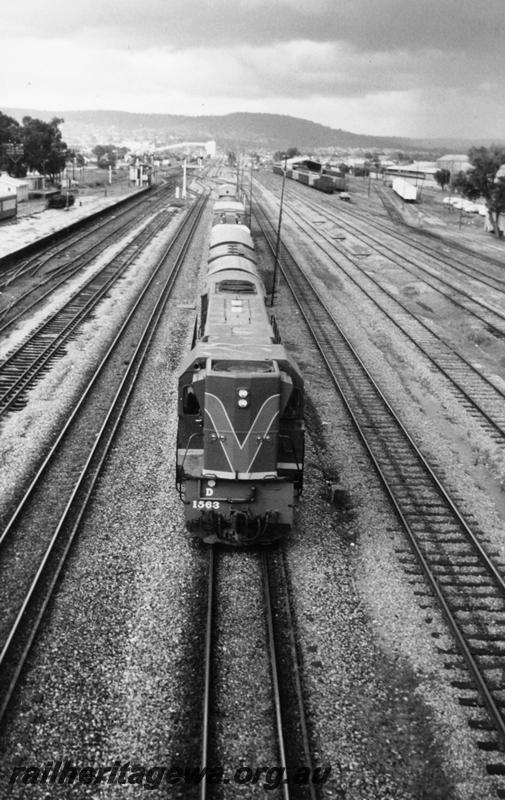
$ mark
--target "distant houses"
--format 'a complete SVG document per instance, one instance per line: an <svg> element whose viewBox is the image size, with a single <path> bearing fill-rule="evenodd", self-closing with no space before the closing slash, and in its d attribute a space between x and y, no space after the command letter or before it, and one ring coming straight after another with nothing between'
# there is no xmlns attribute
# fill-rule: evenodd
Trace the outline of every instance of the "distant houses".
<svg viewBox="0 0 505 800"><path fill-rule="evenodd" d="M463 154L448 154L437 159L436 163L438 169L444 169L449 171L452 178L462 172L466 172L472 168L467 155Z"/></svg>
<svg viewBox="0 0 505 800"><path fill-rule="evenodd" d="M17 216L18 203L28 200L28 190L29 192L28 182L24 179L19 179L11 177L8 173L2 172L0 175L0 220L11 218Z"/></svg>

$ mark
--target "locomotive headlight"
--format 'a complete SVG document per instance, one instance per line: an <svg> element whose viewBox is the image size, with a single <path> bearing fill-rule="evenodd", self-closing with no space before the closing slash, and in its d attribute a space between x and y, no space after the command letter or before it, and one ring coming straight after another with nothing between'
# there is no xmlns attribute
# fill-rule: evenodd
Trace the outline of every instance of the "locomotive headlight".
<svg viewBox="0 0 505 800"><path fill-rule="evenodd" d="M241 388L237 390L238 399L237 404L239 408L247 408L249 405L249 392L247 389Z"/></svg>

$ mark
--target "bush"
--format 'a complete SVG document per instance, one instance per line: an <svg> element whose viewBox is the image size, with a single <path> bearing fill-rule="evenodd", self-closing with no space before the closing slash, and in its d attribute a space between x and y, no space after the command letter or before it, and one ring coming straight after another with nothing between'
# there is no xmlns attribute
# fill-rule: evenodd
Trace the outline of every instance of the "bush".
<svg viewBox="0 0 505 800"><path fill-rule="evenodd" d="M74 195L69 193L68 196L65 194L58 194L50 196L47 201L47 208L60 209L72 206L75 201Z"/></svg>

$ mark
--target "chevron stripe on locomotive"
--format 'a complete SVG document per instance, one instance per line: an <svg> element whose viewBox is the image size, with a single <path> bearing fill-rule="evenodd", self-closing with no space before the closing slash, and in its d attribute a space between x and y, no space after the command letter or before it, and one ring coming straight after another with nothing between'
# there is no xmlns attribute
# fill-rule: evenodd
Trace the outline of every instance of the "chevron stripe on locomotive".
<svg viewBox="0 0 505 800"><path fill-rule="evenodd" d="M178 387L177 488L185 507L186 525L189 531L209 543L221 542L234 545L269 543L286 535L292 527L295 502L302 488L304 443L303 400L303 380L297 367L280 342L274 319L269 317L266 306L265 288L257 269L253 241L249 229L241 223L217 222L212 226L206 274L192 349L182 364ZM244 207L236 216L244 220ZM218 220L223 211L220 198Z"/></svg>

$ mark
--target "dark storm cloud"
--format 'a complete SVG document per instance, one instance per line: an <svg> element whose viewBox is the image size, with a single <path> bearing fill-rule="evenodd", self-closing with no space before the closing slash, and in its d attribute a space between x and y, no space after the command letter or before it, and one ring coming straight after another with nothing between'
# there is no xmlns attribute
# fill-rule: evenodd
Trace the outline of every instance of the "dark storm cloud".
<svg viewBox="0 0 505 800"><path fill-rule="evenodd" d="M307 98L319 96L350 98L386 92L403 92L444 88L460 89L464 92L493 82L496 57L487 50L477 54L473 60L464 57L456 58L453 53L437 50L413 53L406 50L358 53L351 47L335 47L331 45L302 42L295 47L287 44L269 48L250 48L241 50L237 92L241 85L248 96ZM227 83L230 88L234 85L234 77L230 72Z"/></svg>
<svg viewBox="0 0 505 800"><path fill-rule="evenodd" d="M227 113L238 110L286 113L360 131L368 130L371 115L380 130L415 133L437 129L459 135L471 124L485 132L502 131L505 109L502 100L503 45L505 30L504 0L258 0L49 0L25 0L10 4L0 26L0 46L9 69L0 74L0 96L11 107L100 108L188 113Z"/></svg>
<svg viewBox="0 0 505 800"><path fill-rule="evenodd" d="M128 45L137 48L154 47L175 50L191 47L229 46L241 42L245 45L265 45L297 40L320 42L344 42L363 52L436 49L475 52L486 48L501 55L504 35L503 0L406 0L269 0L144 0L140 3L130 0L74 2L28 0L10 10L4 23L11 32L24 32L38 37L93 36L119 47Z"/></svg>

